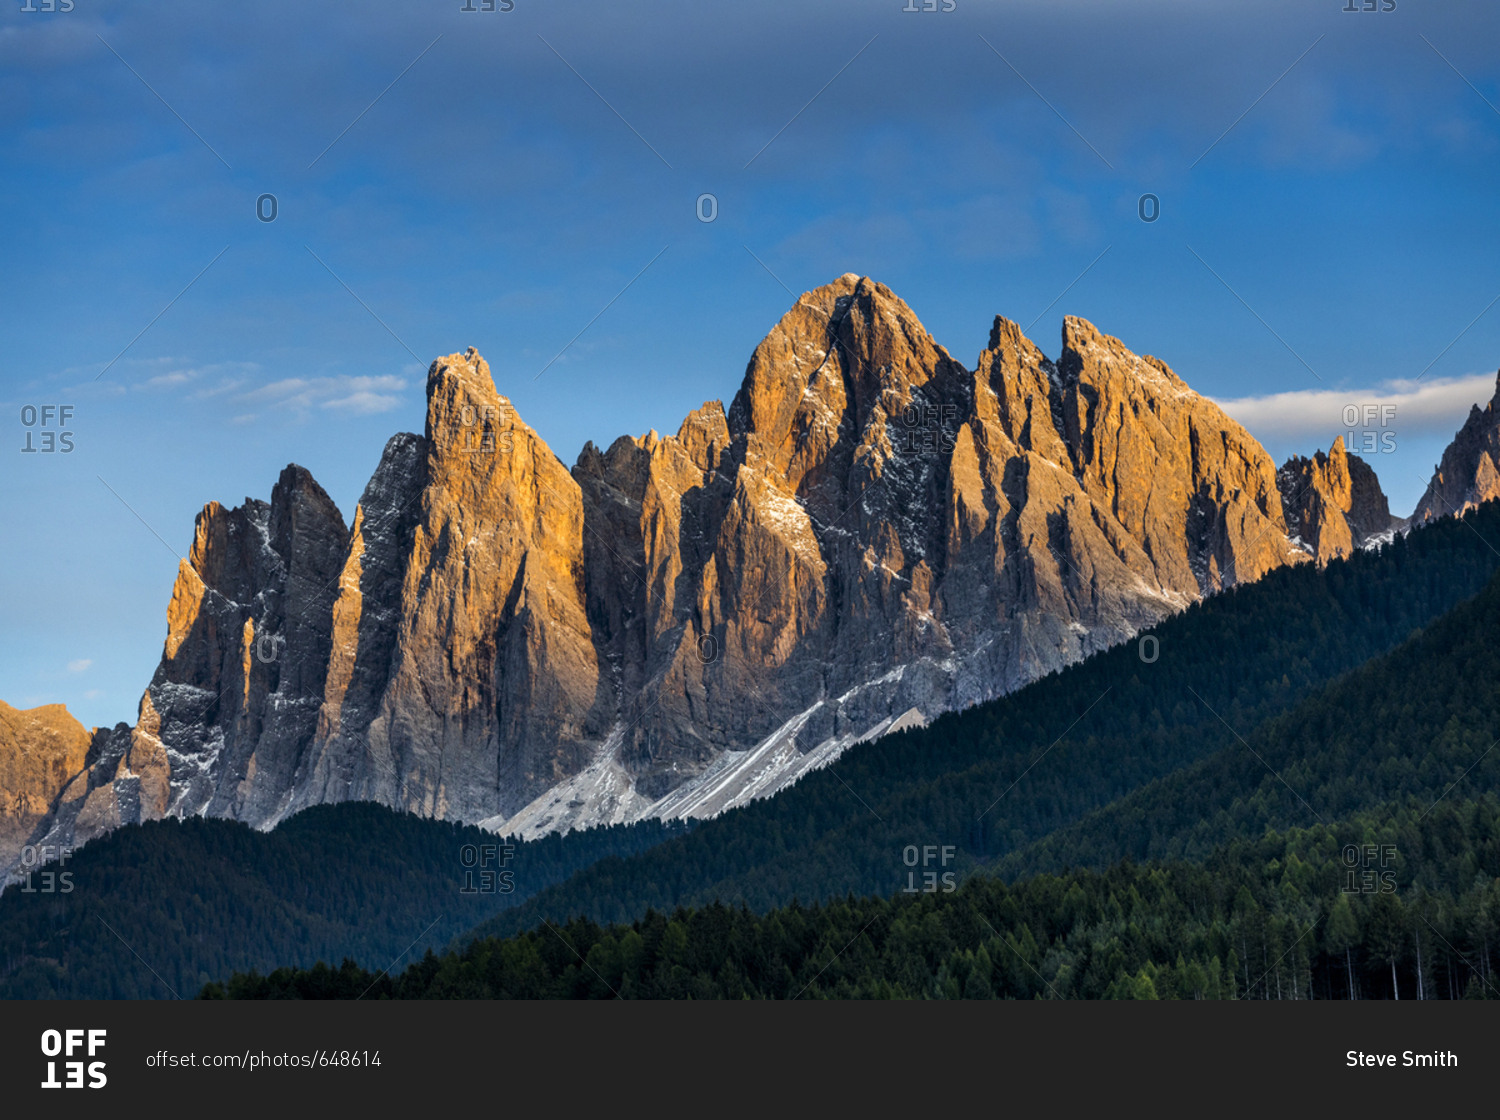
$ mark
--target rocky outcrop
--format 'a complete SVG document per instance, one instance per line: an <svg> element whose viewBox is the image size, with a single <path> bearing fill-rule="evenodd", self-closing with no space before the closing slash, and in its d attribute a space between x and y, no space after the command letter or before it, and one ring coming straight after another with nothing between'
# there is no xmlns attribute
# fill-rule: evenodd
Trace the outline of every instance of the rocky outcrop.
<svg viewBox="0 0 1500 1120"><path fill-rule="evenodd" d="M0 700L0 870L16 863L37 826L45 819L62 789L84 770L92 737L90 731L77 722L60 703L19 711Z"/></svg>
<svg viewBox="0 0 1500 1120"><path fill-rule="evenodd" d="M1391 516L1388 503L1371 468L1359 457L1346 452L1342 437L1337 437L1329 453L1316 452L1313 458L1292 457L1277 474L1290 534L1315 556L1320 566L1387 538L1406 523Z"/></svg>
<svg viewBox="0 0 1500 1120"><path fill-rule="evenodd" d="M332 609L331 652L315 739L296 793L297 805L378 797L378 785L393 790L398 778L388 757L377 763L369 747L371 726L379 716L394 665L403 622L403 589L411 540L422 509L420 502L426 484L427 440L405 432L390 439L355 511L349 546Z"/></svg>
<svg viewBox="0 0 1500 1120"><path fill-rule="evenodd" d="M111 729L94 729L88 749L85 768L69 781L31 835L30 843L37 851L54 852L81 845L116 828L164 816L172 796L172 770L167 754L155 732L158 726L154 712L144 700L136 728L121 722Z"/></svg>
<svg viewBox="0 0 1500 1120"><path fill-rule="evenodd" d="M1132 635L1197 599L1284 565L1344 554L1389 517L1369 470L1342 449L1277 470L1258 442L1165 365L1069 316L1055 361L1002 317L972 371L953 358L888 287L851 274L800 297L755 350L730 408L707 402L675 432L586 446L570 472L519 417L473 349L431 364L425 432L391 439L348 527L307 471L288 466L268 502L206 507L172 597L166 648L135 725L96 734L87 771L71 780L40 829L56 837L168 814L208 813L267 827L304 806L354 798L527 834L650 815L705 815L775 791L855 743L1006 692Z"/></svg>
<svg viewBox="0 0 1500 1120"><path fill-rule="evenodd" d="M1500 373L1497 373L1496 394L1483 409L1475 404L1465 422L1445 451L1411 519L1413 524L1422 524L1441 517L1463 512L1481 503L1500 496Z"/></svg>

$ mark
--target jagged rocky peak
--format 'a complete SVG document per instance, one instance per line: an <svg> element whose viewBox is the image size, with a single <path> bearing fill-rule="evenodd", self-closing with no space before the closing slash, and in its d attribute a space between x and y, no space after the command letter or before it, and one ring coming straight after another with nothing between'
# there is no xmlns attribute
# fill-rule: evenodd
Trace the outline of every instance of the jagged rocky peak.
<svg viewBox="0 0 1500 1120"><path fill-rule="evenodd" d="M987 348L980 355L976 372L975 409L986 421L997 425L1017 448L1038 453L1048 461L1059 464L1071 461L1062 433L1062 387L1055 364L1023 333L1018 324L997 314L992 325Z"/></svg>
<svg viewBox="0 0 1500 1120"><path fill-rule="evenodd" d="M498 392L487 361L472 347L462 354L452 354L432 362L427 375L425 437L429 454L429 466L436 469L431 481L437 482L453 474L460 476L475 474L474 467L488 468L518 420L508 400Z"/></svg>
<svg viewBox="0 0 1500 1120"><path fill-rule="evenodd" d="M1411 518L1413 524L1422 524L1438 518L1462 512L1484 502L1500 496L1500 372L1497 373L1495 394L1482 410L1476 402L1463 425L1447 448Z"/></svg>
<svg viewBox="0 0 1500 1120"><path fill-rule="evenodd" d="M1392 530L1404 524L1390 515L1388 502L1372 469L1356 455L1346 452L1342 436L1336 438L1328 454L1317 451L1311 459L1297 455L1289 459L1277 474L1290 535L1301 543L1321 566L1388 537Z"/></svg>
<svg viewBox="0 0 1500 1120"><path fill-rule="evenodd" d="M349 533L335 504L305 469L294 464L282 471L268 502L252 499L230 509L212 501L198 514L190 556L180 564L168 613L168 629L161 661L140 702L135 725L95 730L88 747L87 766L61 790L33 837L52 845L79 844L122 825L173 815L207 814L259 821L285 796L302 752L312 737L330 654L330 614L335 581L348 547Z"/></svg>
<svg viewBox="0 0 1500 1120"><path fill-rule="evenodd" d="M1288 545L1273 461L1257 441L1210 400L1195 393L1163 362L1151 356L1139 356L1083 319L1066 317L1057 369L1062 386L1063 433L1075 472L1086 493L1144 548L1163 588L1195 597L1232 584L1253 581L1270 569L1305 558Z"/></svg>
<svg viewBox="0 0 1500 1120"><path fill-rule="evenodd" d="M399 433L389 440L356 509L348 551L340 575L332 616L330 661L313 749L300 773L302 785L297 794L298 804L340 800L355 796L355 773L364 781L365 742L387 685L401 621L402 588L408 552L427 479L428 440L412 433Z"/></svg>
<svg viewBox="0 0 1500 1120"><path fill-rule="evenodd" d="M300 570L312 552L341 551L347 544L348 531L337 506L305 468L291 463L281 472L269 502L247 497L242 506L227 508L215 501L207 503L196 519L194 539L187 559L190 587L209 589L236 601L252 599L274 580L284 579L294 569Z"/></svg>
<svg viewBox="0 0 1500 1120"><path fill-rule="evenodd" d="M750 445L799 495L827 483L830 470L842 476L856 457L873 456L871 471L890 455L888 427L963 389L964 371L927 332L910 308L884 285L850 274L802 295L754 351L727 417L731 434L750 437Z"/></svg>
<svg viewBox="0 0 1500 1120"><path fill-rule="evenodd" d="M243 677L244 693L257 664L269 667L269 675L278 678L287 663L280 650L289 641L298 653L320 662L326 655L312 601L331 602L331 582L348 544L348 531L335 504L305 469L294 464L284 469L268 502L247 498L242 506L228 508L210 501L196 518L194 542L186 562L180 565L168 614L168 632L162 665L153 683L219 693L227 676ZM259 658L253 665L251 655L258 648Z"/></svg>
<svg viewBox="0 0 1500 1120"><path fill-rule="evenodd" d="M334 502L306 469L293 463L283 470L267 503L250 499L231 511L212 504L201 514L194 549L174 591L165 656L143 701L137 732L159 743L172 759L171 809L180 813L207 812L253 820L273 810L313 734L331 650L331 614L337 579L349 547L349 530Z"/></svg>

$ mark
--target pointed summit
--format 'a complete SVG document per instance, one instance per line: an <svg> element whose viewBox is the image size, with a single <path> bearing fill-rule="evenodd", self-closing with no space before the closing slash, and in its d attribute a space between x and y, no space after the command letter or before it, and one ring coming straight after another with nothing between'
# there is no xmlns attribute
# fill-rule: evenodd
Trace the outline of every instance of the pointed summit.
<svg viewBox="0 0 1500 1120"><path fill-rule="evenodd" d="M914 394L944 399L963 390L967 372L933 339L908 305L882 284L851 273L802 295L755 350L727 416L732 435L749 437L797 492L811 476L821 479L832 462L845 471L856 456L872 450L883 461L887 439L877 434L917 403Z"/></svg>
<svg viewBox="0 0 1500 1120"><path fill-rule="evenodd" d="M1056 366L1060 386L1059 419L1073 469L1087 494L1139 542L1149 556L1164 587L1194 597L1229 585L1256 580L1270 569L1304 558L1288 546L1273 462L1262 446L1213 402L1195 392L1160 359L1136 354L1083 318L1065 316L1062 333L1063 349Z"/></svg>
<svg viewBox="0 0 1500 1120"><path fill-rule="evenodd" d="M436 450L462 449L471 443L477 446L486 432L493 436L510 408L498 392L487 362L471 347L463 354L452 354L434 361L429 368L426 387L427 409L425 434Z"/></svg>

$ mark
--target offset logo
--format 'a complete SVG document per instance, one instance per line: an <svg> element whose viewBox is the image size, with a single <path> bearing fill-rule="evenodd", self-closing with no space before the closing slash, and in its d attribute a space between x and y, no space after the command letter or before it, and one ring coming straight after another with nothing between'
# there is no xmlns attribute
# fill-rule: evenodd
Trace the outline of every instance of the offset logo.
<svg viewBox="0 0 1500 1120"><path fill-rule="evenodd" d="M459 889L459 894L508 894L514 890L514 872L507 867L514 855L515 844L464 844L460 852L460 861L464 869L464 885Z"/></svg>
<svg viewBox="0 0 1500 1120"><path fill-rule="evenodd" d="M70 404L25 404L20 411L20 416L25 433L25 444L19 449L23 453L71 453L75 448L73 431L66 429L76 408Z"/></svg>
<svg viewBox="0 0 1500 1120"><path fill-rule="evenodd" d="M39 845L27 845L22 849L20 863L23 873L19 881L23 883L20 893L53 893L68 894L74 890L71 871L36 871L39 867L55 860L65 865L74 852L72 846Z"/></svg>
<svg viewBox="0 0 1500 1120"><path fill-rule="evenodd" d="M902 888L902 893L953 893L957 888L955 872L951 870L944 870L955 857L956 848L952 845L925 845L920 849L915 845L907 845L903 850L903 864L907 869L907 885ZM920 865L924 869L921 874L922 881L919 886L915 869Z"/></svg>
<svg viewBox="0 0 1500 1120"><path fill-rule="evenodd" d="M49 1029L42 1032L40 1043L43 1056L48 1059L46 1063L47 1078L41 1083L41 1088L98 1089L107 1086L106 1063L102 1059L85 1063L84 1056L94 1059L106 1044L106 1029ZM58 1066L62 1067L63 1080L58 1079ZM69 1059L59 1062L58 1057Z"/></svg>

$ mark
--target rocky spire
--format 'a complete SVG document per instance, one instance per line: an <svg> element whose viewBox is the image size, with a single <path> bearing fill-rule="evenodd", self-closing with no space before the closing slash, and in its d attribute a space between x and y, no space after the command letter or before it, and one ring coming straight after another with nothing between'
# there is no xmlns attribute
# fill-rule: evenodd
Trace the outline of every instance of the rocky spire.
<svg viewBox="0 0 1500 1120"><path fill-rule="evenodd" d="M473 350L435 360L428 373L424 482L404 559L389 680L365 738L367 769L355 782L369 797L423 814L472 820L512 810L579 768L591 755L612 710L598 697L599 665L586 613L582 494L566 468L496 389L487 363Z"/></svg>

